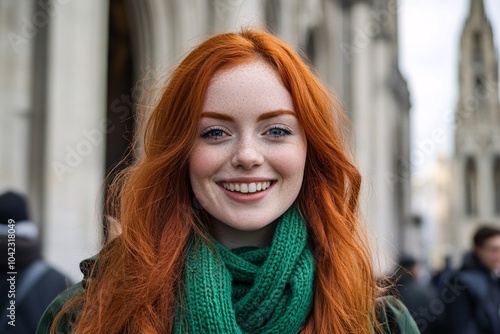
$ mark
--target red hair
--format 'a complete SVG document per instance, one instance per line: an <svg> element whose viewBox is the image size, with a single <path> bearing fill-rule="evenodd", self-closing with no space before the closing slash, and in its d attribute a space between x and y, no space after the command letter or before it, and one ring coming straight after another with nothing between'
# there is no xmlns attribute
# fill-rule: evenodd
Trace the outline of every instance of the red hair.
<svg viewBox="0 0 500 334"><path fill-rule="evenodd" d="M308 225L311 244L317 264L313 309L301 333L372 333L375 322L375 302L377 287L363 228L358 219L358 198L362 178L345 152L344 114L339 105L330 95L296 53L279 39L265 32L247 30L240 33L227 33L214 36L195 48L174 71L147 123L144 140L144 155L132 166L128 168L114 184L116 211L113 217L121 223L122 235L101 251L91 279L87 281L85 291L67 303L54 322L53 331L65 312L81 304L81 309L73 333L166 333L172 331L181 289L186 245L191 234L200 232L199 224L194 220L187 160L197 138L200 114L206 91L211 79L217 71L253 60L259 56L273 66L292 97L297 117L305 131L308 145L305 174L302 188L297 200L300 210Z"/></svg>

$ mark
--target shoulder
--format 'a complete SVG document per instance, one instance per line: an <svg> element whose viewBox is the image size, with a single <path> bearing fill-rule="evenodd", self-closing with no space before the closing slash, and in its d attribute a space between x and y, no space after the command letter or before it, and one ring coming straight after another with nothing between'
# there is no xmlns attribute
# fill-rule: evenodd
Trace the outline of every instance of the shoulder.
<svg viewBox="0 0 500 334"><path fill-rule="evenodd" d="M376 312L378 320L381 326L382 334L395 334L397 333L406 334L420 333L420 332L415 322L411 316L408 310L401 301L392 296L386 296L384 297L377 298Z"/></svg>
<svg viewBox="0 0 500 334"><path fill-rule="evenodd" d="M42 276L38 278L36 282L32 287L37 287L30 291L37 295L37 298L50 299L47 301L52 301L58 294L66 290L74 284L70 279L56 269L46 264L46 269ZM45 305L49 304L46 301Z"/></svg>
<svg viewBox="0 0 500 334"><path fill-rule="evenodd" d="M92 257L84 260L80 263L80 270L84 276L83 280L67 289L59 294L46 309L39 322L36 333L41 334L49 333L49 329L53 322L55 317L63 308L66 303L78 295L83 293L88 279L92 277L92 270L97 263L98 254ZM58 333L66 333L65 327L74 322L80 310L78 309L71 309L64 314L61 321L58 326Z"/></svg>
<svg viewBox="0 0 500 334"><path fill-rule="evenodd" d="M478 270L465 270L457 273L457 279L458 283L464 285L469 289L469 293L474 296L478 298L483 298L488 296L489 292L489 287L491 284L491 279L488 274L482 271Z"/></svg>
<svg viewBox="0 0 500 334"><path fill-rule="evenodd" d="M79 282L64 291L57 296L47 308L41 318L38 325L36 333L41 334L49 333L50 327L55 317L61 310L66 303L71 299L83 291L82 282ZM73 312L69 312L63 316L63 320L59 327L60 330L76 315L77 311Z"/></svg>

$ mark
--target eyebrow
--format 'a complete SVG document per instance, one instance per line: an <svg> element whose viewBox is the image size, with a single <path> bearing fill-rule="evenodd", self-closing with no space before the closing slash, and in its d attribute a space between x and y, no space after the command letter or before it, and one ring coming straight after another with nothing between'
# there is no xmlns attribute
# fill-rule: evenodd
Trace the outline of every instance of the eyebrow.
<svg viewBox="0 0 500 334"><path fill-rule="evenodd" d="M262 114L258 117L258 121L260 121L268 119L282 115L290 115L295 116L295 114L293 111L284 109L280 109L278 110L270 111Z"/></svg>
<svg viewBox="0 0 500 334"><path fill-rule="evenodd" d="M279 109L277 110L270 111L264 113L259 116L257 121L260 121L268 119L282 115L290 115L295 116L295 113L293 111L285 109ZM234 121L233 117L227 114L219 112L209 111L204 111L206 112L202 112L201 117L205 117L218 119L230 121Z"/></svg>
<svg viewBox="0 0 500 334"><path fill-rule="evenodd" d="M218 112L210 111L204 111L206 112L202 112L201 117L204 117L218 119L230 121L234 121L234 118L231 116L227 114Z"/></svg>

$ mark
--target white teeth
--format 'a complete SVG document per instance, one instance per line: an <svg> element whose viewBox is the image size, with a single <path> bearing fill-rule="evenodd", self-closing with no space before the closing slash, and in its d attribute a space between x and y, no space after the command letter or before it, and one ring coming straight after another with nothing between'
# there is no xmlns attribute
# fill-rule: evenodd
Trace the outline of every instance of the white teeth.
<svg viewBox="0 0 500 334"><path fill-rule="evenodd" d="M271 183L272 182L269 181L265 182L260 182L254 183L256 182L248 183L225 183L227 182L222 183L222 186L227 190L234 192L234 191L244 193L252 193L265 190L270 187Z"/></svg>

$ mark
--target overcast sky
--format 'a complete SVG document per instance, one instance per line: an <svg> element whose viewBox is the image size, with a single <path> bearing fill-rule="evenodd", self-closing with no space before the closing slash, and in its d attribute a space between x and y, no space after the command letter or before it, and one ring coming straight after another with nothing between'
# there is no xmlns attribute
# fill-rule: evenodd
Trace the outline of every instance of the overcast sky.
<svg viewBox="0 0 500 334"><path fill-rule="evenodd" d="M430 169L438 154L449 156L453 155L454 125L450 113L455 113L458 95L458 66L460 46L460 36L469 11L470 0L402 0L399 9L400 68L409 85L412 105L411 113L412 131L412 163L414 172L425 172ZM498 55L500 47L500 0L484 0L486 13L492 25L496 49Z"/></svg>

